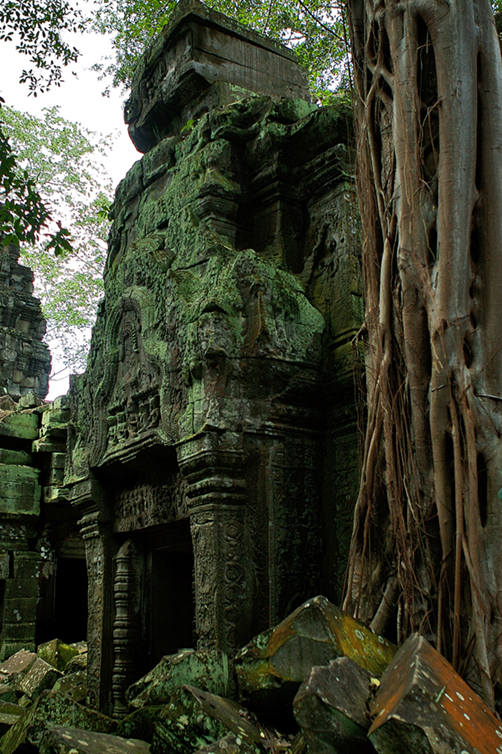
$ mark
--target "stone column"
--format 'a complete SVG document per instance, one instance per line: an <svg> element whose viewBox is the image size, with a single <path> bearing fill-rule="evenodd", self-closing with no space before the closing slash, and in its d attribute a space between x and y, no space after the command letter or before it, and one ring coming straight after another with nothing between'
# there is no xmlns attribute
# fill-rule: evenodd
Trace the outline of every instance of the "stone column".
<svg viewBox="0 0 502 754"><path fill-rule="evenodd" d="M249 639L250 612L253 604L252 595L254 587L253 570L246 530L245 481L242 470L245 457L241 449L227 447L215 436L209 435L184 443L179 449L180 466L188 485L188 497L194 556L196 628L199 649L218 649L229 653Z"/></svg>
<svg viewBox="0 0 502 754"><path fill-rule="evenodd" d="M131 540L127 540L120 548L115 558L114 598L115 606L115 616L113 627L114 663L112 681L113 707L113 717L122 718L127 714L128 708L125 702L125 691L138 677L138 659L140 647L140 639L139 570L138 556L135 545Z"/></svg>
<svg viewBox="0 0 502 754"><path fill-rule="evenodd" d="M87 631L88 653L87 681L88 689L87 704L109 715L112 711L111 693L113 657L112 640L113 612L113 558L117 549L110 520L106 513L102 488L94 479L76 484L72 491L72 502L82 514L79 524L85 545L88 581L88 624Z"/></svg>

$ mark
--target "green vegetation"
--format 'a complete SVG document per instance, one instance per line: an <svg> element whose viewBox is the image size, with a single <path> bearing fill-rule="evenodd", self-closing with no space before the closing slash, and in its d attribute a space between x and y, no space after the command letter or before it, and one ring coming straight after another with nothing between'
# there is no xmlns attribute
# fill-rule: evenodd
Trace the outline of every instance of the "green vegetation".
<svg viewBox="0 0 502 754"><path fill-rule="evenodd" d="M18 169L29 175L38 188L44 205L51 208L51 214L72 228L71 243L57 253L48 253L46 239L58 232L58 223L47 217L45 231L39 238L30 238L31 244L23 244L21 252L22 261L36 272L36 293L41 299L52 349L70 369L79 371L84 368L89 339L88 334L93 323L98 301L102 294L102 272L106 255L106 243L109 224L108 216L112 195L112 184L99 160L112 143L112 136L99 136L76 124L67 121L60 116L57 108L44 109L42 118L4 108L4 130L17 156Z"/></svg>

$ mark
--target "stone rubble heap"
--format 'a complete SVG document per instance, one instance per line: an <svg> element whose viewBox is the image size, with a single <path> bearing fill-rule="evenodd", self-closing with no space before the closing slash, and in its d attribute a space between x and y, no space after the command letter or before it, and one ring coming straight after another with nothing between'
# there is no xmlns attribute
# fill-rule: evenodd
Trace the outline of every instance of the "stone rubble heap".
<svg viewBox="0 0 502 754"><path fill-rule="evenodd" d="M44 754L219 754L251 754L289 752L293 754L395 754L502 754L502 725L441 655L421 635L412 635L399 649L319 596L308 601L277 626L258 636L231 658L219 651L180 650L176 655L165 656L157 666L128 689L129 714L117 721L86 707L86 644L65 645L57 639L39 646L37 654L22 649L0 666L0 751L5 754L36 749Z"/></svg>

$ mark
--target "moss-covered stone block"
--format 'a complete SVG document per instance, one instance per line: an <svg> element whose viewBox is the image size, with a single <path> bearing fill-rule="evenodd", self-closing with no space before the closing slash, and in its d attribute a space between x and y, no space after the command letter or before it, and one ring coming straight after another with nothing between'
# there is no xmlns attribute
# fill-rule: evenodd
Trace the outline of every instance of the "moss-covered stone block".
<svg viewBox="0 0 502 754"><path fill-rule="evenodd" d="M70 660L79 653L78 649L74 646L63 643L60 639L54 639L38 646L37 653L40 657L52 666L60 671L64 671Z"/></svg>
<svg viewBox="0 0 502 754"><path fill-rule="evenodd" d="M231 696L235 694L235 684L232 664L225 653L217 651L202 651L184 650L174 655L168 655L162 658L156 667L133 685L127 690L126 697L132 708L138 708L147 705L160 705L168 703L173 693L180 687L187 684L224 696Z"/></svg>
<svg viewBox="0 0 502 754"><path fill-rule="evenodd" d="M0 464L8 464L22 466L29 466L33 465L33 458L31 454L25 451L18 451L4 448L0 448Z"/></svg>
<svg viewBox="0 0 502 754"><path fill-rule="evenodd" d="M169 705L165 706L156 725L151 745L151 754L185 754L196 751L205 745L214 742L228 734L228 730L222 723L208 715L202 714L199 705L189 692L181 687L172 697Z"/></svg>
<svg viewBox="0 0 502 754"><path fill-rule="evenodd" d="M0 516L6 517L31 516L38 516L40 512L41 487L39 483L39 470L28 466L20 466L8 464L0 464Z"/></svg>
<svg viewBox="0 0 502 754"><path fill-rule="evenodd" d="M343 656L348 657L375 676L380 677L398 649L385 639L378 635L331 603L322 595L307 601L277 626L257 636L236 655L236 671L239 687L245 699L249 699L252 704L263 709L275 706L282 707L289 706L300 685L310 674L312 667L329 665L330 661Z"/></svg>
<svg viewBox="0 0 502 754"><path fill-rule="evenodd" d="M39 427L39 417L37 413L22 413L14 412L3 417L0 423L0 438L13 438L30 441L34 440L38 437Z"/></svg>

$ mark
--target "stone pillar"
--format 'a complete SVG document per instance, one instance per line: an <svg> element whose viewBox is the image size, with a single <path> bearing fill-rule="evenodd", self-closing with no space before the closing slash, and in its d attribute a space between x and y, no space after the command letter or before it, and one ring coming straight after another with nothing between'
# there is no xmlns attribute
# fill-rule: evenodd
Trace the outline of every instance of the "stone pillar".
<svg viewBox="0 0 502 754"><path fill-rule="evenodd" d="M187 481L191 529L194 557L196 629L199 649L215 649L230 652L247 641L253 600L254 579L248 539L246 531L245 482L243 471L245 456L241 449L228 447L217 434L208 434L179 446L180 467Z"/></svg>
<svg viewBox="0 0 502 754"><path fill-rule="evenodd" d="M112 712L112 677L113 655L112 635L113 617L113 559L117 548L110 520L106 513L102 488L94 479L76 484L72 491L72 502L80 511L82 516L78 523L81 531L85 546L88 578L88 624L87 631L88 653L87 680L88 691L87 702L89 706L108 714Z"/></svg>
<svg viewBox="0 0 502 754"><path fill-rule="evenodd" d="M0 651L0 656L2 660L21 649L35 650L35 623L37 606L39 598L39 582L40 554L33 552L19 551L2 554L12 561L11 562L11 576L5 580L4 593L2 643Z"/></svg>
<svg viewBox="0 0 502 754"><path fill-rule="evenodd" d="M138 659L140 647L140 629L139 580L138 557L135 545L131 540L127 540L120 548L115 558L114 598L115 606L115 617L113 625L113 635L114 661L112 683L113 707L113 717L122 718L127 714L128 708L125 702L125 691L138 677Z"/></svg>

